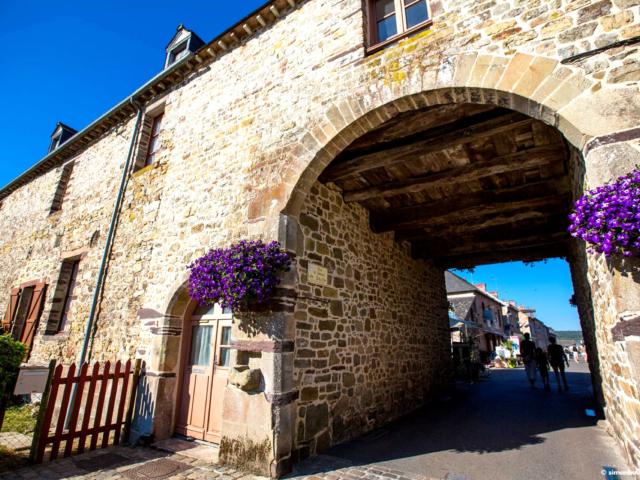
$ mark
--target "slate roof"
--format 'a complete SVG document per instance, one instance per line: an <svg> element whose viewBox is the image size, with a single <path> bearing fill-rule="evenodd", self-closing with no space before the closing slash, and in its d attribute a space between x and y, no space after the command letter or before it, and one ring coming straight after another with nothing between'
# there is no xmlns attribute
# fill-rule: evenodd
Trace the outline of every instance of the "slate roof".
<svg viewBox="0 0 640 480"><path fill-rule="evenodd" d="M485 293L461 277L449 271L445 271L445 275L446 289L448 294L454 293L473 292L478 292Z"/></svg>
<svg viewBox="0 0 640 480"><path fill-rule="evenodd" d="M474 297L469 296L464 298L454 298L448 299L458 319L467 319L470 308L474 301Z"/></svg>

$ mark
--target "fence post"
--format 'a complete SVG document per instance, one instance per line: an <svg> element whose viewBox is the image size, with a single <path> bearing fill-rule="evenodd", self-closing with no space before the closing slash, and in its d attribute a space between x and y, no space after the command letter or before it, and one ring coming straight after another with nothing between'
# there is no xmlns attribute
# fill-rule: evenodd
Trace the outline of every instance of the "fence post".
<svg viewBox="0 0 640 480"><path fill-rule="evenodd" d="M134 408L135 408L136 396L139 385L139 381L141 376L142 364L142 359L136 359L131 386L131 390L129 396L129 404L127 410L125 422L124 437L124 441L128 443L130 440L130 436L132 424L132 420Z"/></svg>
<svg viewBox="0 0 640 480"><path fill-rule="evenodd" d="M40 438L43 433L42 430L45 413L46 412L49 400L54 372L56 367L56 361L51 359L49 366L49 372L45 388L41 400L33 437L30 453L30 463L35 461ZM45 432L44 435L48 435L48 432Z"/></svg>

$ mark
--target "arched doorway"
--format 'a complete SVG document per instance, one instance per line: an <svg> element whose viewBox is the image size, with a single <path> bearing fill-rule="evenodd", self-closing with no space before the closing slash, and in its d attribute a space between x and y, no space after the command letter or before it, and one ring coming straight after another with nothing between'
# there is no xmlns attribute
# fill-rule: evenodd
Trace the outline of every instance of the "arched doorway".
<svg viewBox="0 0 640 480"><path fill-rule="evenodd" d="M231 363L231 342L232 314L229 309L223 309L220 305L208 306L201 306L194 304L184 317L184 325L182 339L181 358L179 370L175 433L193 439L215 443L219 443L221 438L224 395Z"/></svg>

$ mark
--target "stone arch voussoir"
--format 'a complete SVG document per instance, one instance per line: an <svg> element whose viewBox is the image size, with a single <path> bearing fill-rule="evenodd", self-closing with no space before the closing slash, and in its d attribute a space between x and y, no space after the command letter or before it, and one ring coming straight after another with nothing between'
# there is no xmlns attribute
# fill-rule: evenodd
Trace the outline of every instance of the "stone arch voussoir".
<svg viewBox="0 0 640 480"><path fill-rule="evenodd" d="M310 188L330 162L355 139L402 112L449 103L467 103L490 104L515 110L557 128L576 149L584 153L595 140L640 126L640 96L636 85L605 87L586 77L580 69L564 65L554 59L520 53L507 57L473 53L443 57L437 67L421 72L404 72L400 80L389 84L379 81L366 85L346 98L329 104L322 119L310 119L308 131L302 140L304 153L297 159L295 168L291 168L283 180L284 187L277 200L281 214L296 217Z"/></svg>

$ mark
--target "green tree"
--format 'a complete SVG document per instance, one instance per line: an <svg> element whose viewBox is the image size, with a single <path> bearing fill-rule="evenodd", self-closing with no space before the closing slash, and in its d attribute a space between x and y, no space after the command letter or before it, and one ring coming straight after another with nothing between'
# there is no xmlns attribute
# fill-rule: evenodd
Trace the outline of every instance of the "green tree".
<svg viewBox="0 0 640 480"><path fill-rule="evenodd" d="M26 348L24 344L15 340L9 335L0 335L0 428L2 425L4 417L4 413L16 383L21 363L24 359L26 354Z"/></svg>

